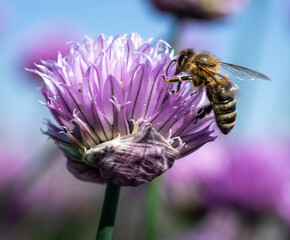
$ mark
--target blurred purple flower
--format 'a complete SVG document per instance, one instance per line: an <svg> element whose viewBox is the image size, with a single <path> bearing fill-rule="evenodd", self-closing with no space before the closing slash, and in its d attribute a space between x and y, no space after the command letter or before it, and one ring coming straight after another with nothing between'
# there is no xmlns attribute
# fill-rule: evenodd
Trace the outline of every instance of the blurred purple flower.
<svg viewBox="0 0 290 240"><path fill-rule="evenodd" d="M96 207L99 208L102 199L100 199L104 190L103 186L96 186L93 184L86 184L85 189L83 184L70 175L68 171L64 172L65 166L64 157L60 151L54 147L54 151L49 153L46 149L42 149L42 155L46 161L44 154L50 156L49 162L45 161L35 163L35 157L25 148L25 154L20 154L12 152L7 153L7 149L0 149L0 203L0 210L1 214L0 219L0 225L1 239L35 239L31 236L42 236L45 232L46 226L49 226L49 235L54 236L60 232L64 225L68 223L72 220L88 226L87 218L91 213L95 213ZM43 239L43 237L34 237L37 239ZM44 239L52 239L48 237ZM37 228L34 227L37 223Z"/></svg>
<svg viewBox="0 0 290 240"><path fill-rule="evenodd" d="M200 150L193 156L189 156L180 163L176 163L174 168L166 175L168 186L173 196L184 196L180 199L188 204L189 202L203 204L214 207L219 206L231 206L246 210L254 213L267 212L272 213L276 211L285 219L290 219L290 200L289 196L290 172L290 157L289 141L281 142L266 142L262 143L254 142L250 142L242 144L229 144L223 146L215 143L207 146Z"/></svg>
<svg viewBox="0 0 290 240"><path fill-rule="evenodd" d="M25 36L23 36L24 40L22 40L21 45L21 51L20 49L21 56L19 60L21 65L21 69L26 68L31 69L35 67L35 64L41 64L41 60L50 61L56 59L59 51L62 54L66 54L69 48L67 42L72 39L75 39L76 34L76 30L72 30L67 26L60 26L56 24L48 24L42 23L39 27L35 27L31 30L27 32ZM41 78L37 75L33 74L29 74L31 79L41 81Z"/></svg>
<svg viewBox="0 0 290 240"><path fill-rule="evenodd" d="M29 158L24 156L25 157L20 157L9 153L1 147L0 152L0 189L2 189L9 185L16 180L16 177L16 176L20 176L17 179L21 182L23 177L24 177L22 173L26 171L25 170L29 164Z"/></svg>
<svg viewBox="0 0 290 240"><path fill-rule="evenodd" d="M101 196L100 192L103 192L104 188L97 188L93 185L88 185L84 188L82 184L74 178L67 172L64 172L65 166L63 156L58 153L54 158L49 168L45 169L41 175L40 173L36 180L30 183L30 185L23 194L21 201L21 206L29 210L29 214L37 216L41 213L47 216L55 217L56 214L77 214L78 209L86 210L81 206L87 205L91 198L96 202L97 196Z"/></svg>
<svg viewBox="0 0 290 240"><path fill-rule="evenodd" d="M220 19L225 17L230 14L238 12L249 0L221 0L223 1L217 0L182 0L178 1L170 0L151 0L154 5L159 9L163 11L170 12L182 17L189 17L203 19Z"/></svg>
<svg viewBox="0 0 290 240"><path fill-rule="evenodd" d="M258 218L253 219L253 216L245 216L242 212L231 209L224 208L220 209L211 209L201 221L194 225L194 229L191 230L186 233L184 233L178 237L167 239L182 240L235 240L239 239L248 240L256 240L260 239L267 240L284 240L289 239L289 228L276 218L274 218L271 216L263 215Z"/></svg>
<svg viewBox="0 0 290 240"><path fill-rule="evenodd" d="M45 105L49 108L61 128L49 122L47 134L52 137L68 157L67 167L77 177L82 180L103 183L109 180L118 185L124 186L129 185L136 186L150 181L161 174L172 166L175 159L189 154L204 144L215 139L212 135L211 124L214 116L210 115L194 124L193 120L197 115L197 111L207 104L204 90L200 91L193 95L185 83L179 93L171 94L174 86L163 81L161 77L173 57L173 51L169 54L169 48L167 43L161 40L156 43L155 48L150 45L151 40L143 40L138 34L132 34L106 38L102 35L96 39L87 38L82 44L70 43L68 55L64 59L60 53L56 62L43 62L45 66L37 65L39 70L31 70L42 77L45 85L40 89L46 100ZM170 69L170 74L173 75L175 69Z"/></svg>
<svg viewBox="0 0 290 240"><path fill-rule="evenodd" d="M223 210L221 211L214 211L209 213L202 222L198 224L194 230L182 236L173 239L178 240L230 240L237 239L238 235L240 232L240 222L238 217L232 212Z"/></svg>

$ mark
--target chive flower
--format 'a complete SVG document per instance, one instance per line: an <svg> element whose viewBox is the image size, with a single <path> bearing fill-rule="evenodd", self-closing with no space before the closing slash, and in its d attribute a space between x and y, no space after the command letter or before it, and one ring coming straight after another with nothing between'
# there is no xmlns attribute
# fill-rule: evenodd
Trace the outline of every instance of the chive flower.
<svg viewBox="0 0 290 240"><path fill-rule="evenodd" d="M212 126L213 116L209 115L194 122L202 108L208 104L204 89L197 92L190 90L189 84L184 84L179 92L173 92L176 86L163 81L161 75L165 74L167 66L174 57L174 52L169 50L170 46L165 41L159 40L153 47L151 43L152 39L144 40L137 33L106 38L103 34L95 39L87 37L83 43L79 44L70 42L67 56L63 57L60 52L57 61L43 62L43 66L36 64L37 70L29 70L41 76L44 82L40 89L45 98L44 105L48 107L57 123L48 122L48 129L44 132L55 140L57 144L67 157L67 166L69 171L78 178L82 180L100 183L110 181L119 186L137 186L152 180L170 168L176 159L190 154L206 143L215 139L214 130ZM169 74L173 77L175 70L172 66L169 70Z"/></svg>
<svg viewBox="0 0 290 240"><path fill-rule="evenodd" d="M290 172L290 165L289 158L290 154L289 145L289 139L276 138L275 140L260 141L258 140L249 140L246 142L235 141L227 144L212 144L200 150L195 156L185 158L183 163L178 163L166 176L166 184L171 197L167 197L178 203L187 203L187 205L197 205L212 209L228 207L234 208L251 214L251 216L262 216L266 213L270 213L280 217L290 224L290 207L289 194Z"/></svg>
<svg viewBox="0 0 290 240"><path fill-rule="evenodd" d="M65 55L68 50L67 41L71 39L75 39L77 34L76 30L72 30L69 26L60 26L56 24L45 24L41 23L39 27L35 27L22 36L21 35L22 40L19 49L19 53L20 57L16 58L21 70L25 67L30 69L34 68L35 64L41 64L41 60L49 61L56 58L59 52ZM38 84L42 79L37 75L29 72L28 76L30 80L35 80Z"/></svg>

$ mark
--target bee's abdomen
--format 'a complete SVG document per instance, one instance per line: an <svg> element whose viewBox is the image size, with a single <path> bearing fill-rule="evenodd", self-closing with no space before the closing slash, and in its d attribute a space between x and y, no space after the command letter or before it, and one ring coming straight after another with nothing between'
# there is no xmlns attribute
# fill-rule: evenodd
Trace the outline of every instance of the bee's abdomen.
<svg viewBox="0 0 290 240"><path fill-rule="evenodd" d="M234 127L236 120L237 113L236 106L236 99L233 97L229 97L228 99L221 102L217 102L213 103L213 109L215 114L216 122L218 126L222 133L226 134Z"/></svg>

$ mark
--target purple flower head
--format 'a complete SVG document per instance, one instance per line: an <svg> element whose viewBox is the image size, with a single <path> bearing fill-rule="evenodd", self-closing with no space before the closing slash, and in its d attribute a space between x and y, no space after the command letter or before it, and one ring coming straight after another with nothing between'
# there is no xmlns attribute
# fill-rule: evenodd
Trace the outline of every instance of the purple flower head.
<svg viewBox="0 0 290 240"><path fill-rule="evenodd" d="M178 1L170 0L151 0L154 5L159 9L163 11L169 12L184 17L189 17L201 19L220 19L225 17L230 14L232 14L240 10L245 4L249 0L189 0L182 0Z"/></svg>
<svg viewBox="0 0 290 240"><path fill-rule="evenodd" d="M261 143L248 141L248 143L240 143L224 145L211 144L200 150L193 158L187 157L180 165L176 164L175 168L170 171L167 175L168 185L171 189L172 194L182 191L187 193L187 199L191 198L193 202L198 201L208 206L232 206L254 213L268 212L278 214L288 221L290 214L289 187L290 180L289 141L263 142Z"/></svg>
<svg viewBox="0 0 290 240"><path fill-rule="evenodd" d="M189 90L188 85L184 84L179 92L172 94L174 86L163 81L161 75L165 73L166 68L173 57L173 53L166 42L159 40L153 48L149 40L145 40L136 34L132 34L106 38L102 35L95 39L87 38L82 44L70 43L66 58L59 54L57 61L42 65L36 65L39 70L31 70L43 78L44 84L40 89L46 100L45 104L50 110L60 127L49 122L46 134L52 137L68 157L67 167L77 177L83 180L102 183L109 181L122 186L130 185L135 186L150 181L171 167L176 159L192 152L207 142L215 139L211 125L213 118L212 114L194 124L193 120L197 115L197 111L207 104L204 89L194 94ZM169 74L173 75L175 69L170 69Z"/></svg>

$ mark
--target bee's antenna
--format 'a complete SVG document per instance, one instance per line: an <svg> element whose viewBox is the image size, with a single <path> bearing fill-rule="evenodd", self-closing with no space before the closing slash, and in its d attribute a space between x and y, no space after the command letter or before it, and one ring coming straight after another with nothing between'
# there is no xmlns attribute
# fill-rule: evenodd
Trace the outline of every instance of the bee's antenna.
<svg viewBox="0 0 290 240"><path fill-rule="evenodd" d="M172 60L169 64L166 70L166 77L168 77L168 72L169 68L172 63L172 62L176 62L178 60Z"/></svg>

